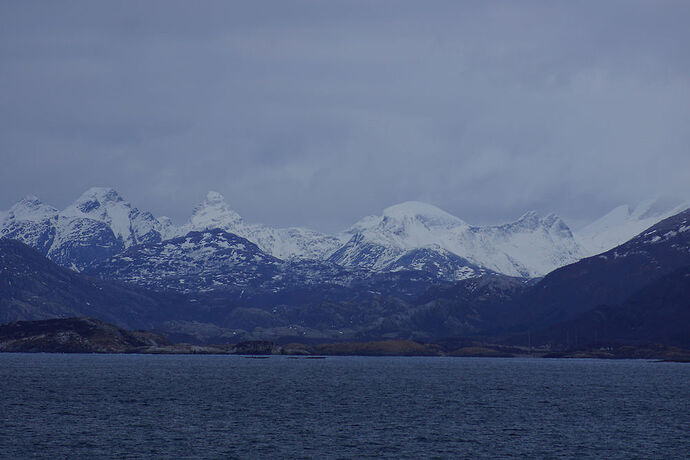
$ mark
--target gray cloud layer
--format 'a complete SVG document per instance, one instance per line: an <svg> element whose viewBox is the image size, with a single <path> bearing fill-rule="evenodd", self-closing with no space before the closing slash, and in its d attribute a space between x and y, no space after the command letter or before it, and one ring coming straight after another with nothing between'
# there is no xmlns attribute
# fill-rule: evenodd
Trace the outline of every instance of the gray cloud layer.
<svg viewBox="0 0 690 460"><path fill-rule="evenodd" d="M0 209L6 209L24 194L36 194L51 204L63 207L91 185L113 186L137 206L182 221L209 188L222 192L233 207L250 220L283 225L306 225L325 230L339 230L362 216L403 200L427 200L475 224L509 220L529 209L558 213L575 222L595 217L622 202L633 202L661 193L690 197L690 3L686 2L232 2L1 2L0 6Z"/></svg>

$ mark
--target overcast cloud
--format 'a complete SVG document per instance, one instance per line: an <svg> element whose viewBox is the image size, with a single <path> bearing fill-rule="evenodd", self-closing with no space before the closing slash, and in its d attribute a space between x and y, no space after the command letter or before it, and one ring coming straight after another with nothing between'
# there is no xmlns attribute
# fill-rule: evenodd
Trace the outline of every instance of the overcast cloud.
<svg viewBox="0 0 690 460"><path fill-rule="evenodd" d="M6 209L27 193L62 208L92 185L112 186L136 206L182 222L208 190L218 190L246 220L276 225L304 225L327 231L340 230L361 217L401 201L418 200L433 203L473 224L510 221L529 209L557 213L575 224L597 217L614 206L661 194L690 197L690 2L645 1L537 2L343 2L323 1L301 2L11 2L0 2L0 209Z"/></svg>

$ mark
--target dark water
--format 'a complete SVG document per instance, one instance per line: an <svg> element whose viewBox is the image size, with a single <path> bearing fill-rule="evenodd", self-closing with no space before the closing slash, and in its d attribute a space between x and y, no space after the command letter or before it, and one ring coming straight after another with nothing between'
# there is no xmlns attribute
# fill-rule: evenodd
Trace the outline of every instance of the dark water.
<svg viewBox="0 0 690 460"><path fill-rule="evenodd" d="M56 355L0 354L0 457L93 458L113 457L212 458L240 458L483 457L605 457L684 458L690 454L690 365L628 361L451 358L328 358L324 360L297 360L284 358L254 359L232 356Z"/></svg>

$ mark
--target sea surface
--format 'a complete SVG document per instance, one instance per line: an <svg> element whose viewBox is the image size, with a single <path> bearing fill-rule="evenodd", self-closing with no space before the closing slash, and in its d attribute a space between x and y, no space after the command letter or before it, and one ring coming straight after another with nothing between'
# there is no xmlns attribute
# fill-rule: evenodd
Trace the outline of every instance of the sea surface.
<svg viewBox="0 0 690 460"><path fill-rule="evenodd" d="M72 355L58 354L0 354L0 458L19 458L399 458L522 458L687 458L690 454L690 365L641 361L515 359L483 358L334 357L318 360L273 356L263 360L235 356Z"/></svg>

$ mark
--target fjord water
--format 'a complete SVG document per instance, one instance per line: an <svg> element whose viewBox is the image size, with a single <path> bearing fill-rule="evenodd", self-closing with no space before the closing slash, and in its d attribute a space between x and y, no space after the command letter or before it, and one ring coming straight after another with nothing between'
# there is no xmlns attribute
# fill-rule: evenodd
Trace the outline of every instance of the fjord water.
<svg viewBox="0 0 690 460"><path fill-rule="evenodd" d="M115 457L120 458L239 458L484 457L612 457L683 458L690 452L690 365L628 361L464 358L342 357L313 360L274 356L262 360L235 356L0 354L0 457L91 458Z"/></svg>

